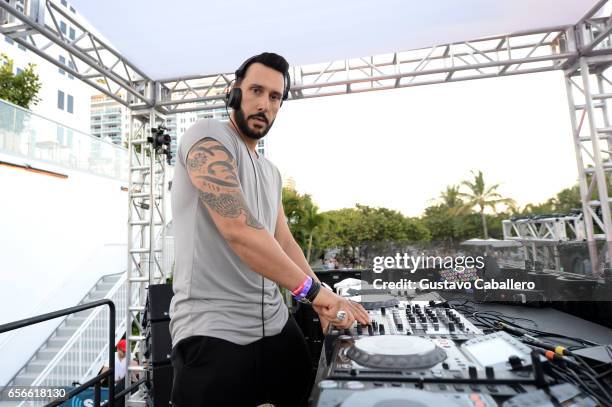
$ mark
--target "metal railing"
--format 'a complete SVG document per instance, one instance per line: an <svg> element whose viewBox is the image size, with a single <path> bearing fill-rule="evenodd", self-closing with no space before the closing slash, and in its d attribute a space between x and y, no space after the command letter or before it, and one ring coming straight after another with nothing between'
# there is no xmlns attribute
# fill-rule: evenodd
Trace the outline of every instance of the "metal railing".
<svg viewBox="0 0 612 407"><path fill-rule="evenodd" d="M72 169L90 172L95 174L123 180L128 180L128 156L125 148L71 128L0 99L0 152L24 158L33 159Z"/></svg>
<svg viewBox="0 0 612 407"><path fill-rule="evenodd" d="M105 337L108 333L106 323L110 316L105 309L99 308L91 313L57 353L49 363L33 381L32 386L66 386L76 381L81 383L89 379L96 374L102 366L102 358L108 358L108 349L105 345ZM117 311L112 325L116 326L113 347L111 354L114 361L114 346L125 331L125 315L127 307L127 294L126 275L125 272L103 298L114 303Z"/></svg>
<svg viewBox="0 0 612 407"><path fill-rule="evenodd" d="M107 338L108 362L109 370L97 375L85 383L68 392L65 396L45 405L53 407L59 405L84 391L91 386L95 386L95 405L100 406L100 383L108 377L114 378L115 362L114 356L116 316L115 305L109 298L100 300L64 309L34 317L1 325L0 326L0 334L68 315L95 308L96 309L92 314L100 311L102 306L107 306L107 316L108 326L106 340ZM114 380L109 379L108 405L113 407L115 397ZM44 383L35 381L32 385ZM39 403L43 404L42 399Z"/></svg>

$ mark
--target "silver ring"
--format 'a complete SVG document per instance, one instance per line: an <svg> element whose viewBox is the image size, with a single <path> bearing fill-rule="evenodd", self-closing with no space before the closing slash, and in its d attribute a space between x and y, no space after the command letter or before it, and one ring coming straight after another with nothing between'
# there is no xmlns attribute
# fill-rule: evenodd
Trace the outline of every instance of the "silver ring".
<svg viewBox="0 0 612 407"><path fill-rule="evenodd" d="M346 317L346 311L340 310L342 311L338 311L336 317L339 321L343 321Z"/></svg>

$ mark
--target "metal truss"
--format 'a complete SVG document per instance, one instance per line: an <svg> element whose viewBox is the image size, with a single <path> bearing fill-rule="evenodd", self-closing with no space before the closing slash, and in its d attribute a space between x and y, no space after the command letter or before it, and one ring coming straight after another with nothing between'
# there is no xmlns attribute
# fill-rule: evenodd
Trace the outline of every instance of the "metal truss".
<svg viewBox="0 0 612 407"><path fill-rule="evenodd" d="M167 272L163 259L166 221L165 215L166 167L165 156L158 154L150 141L151 129L165 119L152 109L147 112L143 111L137 114L130 114L130 135L128 141L129 156L128 219L128 267L127 290L129 302L127 310L127 360L131 360L131 345L135 342L135 349L142 350L137 354L140 366L131 366L127 369L144 374L145 359L143 350L147 349L145 341L145 329L142 325L142 314L145 308L148 285L166 282ZM129 395L128 405L142 405L147 393L144 387L136 393ZM129 384L130 376L126 376L126 389Z"/></svg>
<svg viewBox="0 0 612 407"><path fill-rule="evenodd" d="M0 33L11 38L19 44L118 102L133 109L154 107L154 82L141 71L83 24L69 11L50 0L30 0L28 9L24 11L15 7L15 0L0 1ZM66 27L62 31L61 21L73 28L75 33L74 39L66 33ZM59 52L66 52L68 57L65 65L58 60Z"/></svg>
<svg viewBox="0 0 612 407"><path fill-rule="evenodd" d="M291 67L292 81L290 99L300 99L372 91L483 78L488 78L554 70L560 68L577 57L577 51L568 46L568 26L548 29L435 46L423 49L352 59L334 61L324 64ZM171 113L222 108L225 91L234 78L233 73L172 79L160 81L162 99L156 104L164 107Z"/></svg>
<svg viewBox="0 0 612 407"><path fill-rule="evenodd" d="M584 241L586 237L585 234L584 222L582 214L574 215L547 215L535 216L523 219L507 220L502 221L503 236L505 240L516 240L525 243L531 242L538 243L556 243L572 241Z"/></svg>
<svg viewBox="0 0 612 407"><path fill-rule="evenodd" d="M609 255L612 251L612 224L609 193L610 187L610 171L612 171L612 130L609 101L612 97L612 85L609 68L612 64L612 43L610 35L612 31L612 1L606 0L598 3L575 27L575 45L580 51L580 58L564 67L565 80L576 159L586 238L593 272L600 275L605 267L609 267ZM606 240L602 252L598 253L596 240Z"/></svg>

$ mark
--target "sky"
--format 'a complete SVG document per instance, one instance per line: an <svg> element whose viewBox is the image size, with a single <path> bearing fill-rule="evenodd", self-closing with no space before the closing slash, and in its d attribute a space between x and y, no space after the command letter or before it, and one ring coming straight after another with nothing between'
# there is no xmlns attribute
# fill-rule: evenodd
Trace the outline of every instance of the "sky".
<svg viewBox="0 0 612 407"><path fill-rule="evenodd" d="M519 205L543 201L577 182L577 169L563 75L560 71L477 80L291 101L284 104L266 139L266 155L279 169L284 177L293 177L298 192L310 194L323 211L353 206L357 203L398 210L407 216L419 216L447 186L471 178L471 170L483 170L486 184L501 183L499 191L503 196L515 199Z"/></svg>

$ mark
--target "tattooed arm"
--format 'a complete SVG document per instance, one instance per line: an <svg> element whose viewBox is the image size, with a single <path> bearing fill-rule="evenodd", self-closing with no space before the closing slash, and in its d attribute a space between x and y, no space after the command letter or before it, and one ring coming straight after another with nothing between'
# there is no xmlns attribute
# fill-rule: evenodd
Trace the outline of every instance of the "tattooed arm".
<svg viewBox="0 0 612 407"><path fill-rule="evenodd" d="M290 290L294 289L302 283L304 275L300 269L285 253L271 234L263 228L247 207L237 173L237 164L231 153L219 142L211 138L204 138L195 144L188 153L186 164L188 173L192 183L199 191L201 201L208 210L219 232L238 256L254 271L276 282L280 285Z"/></svg>

